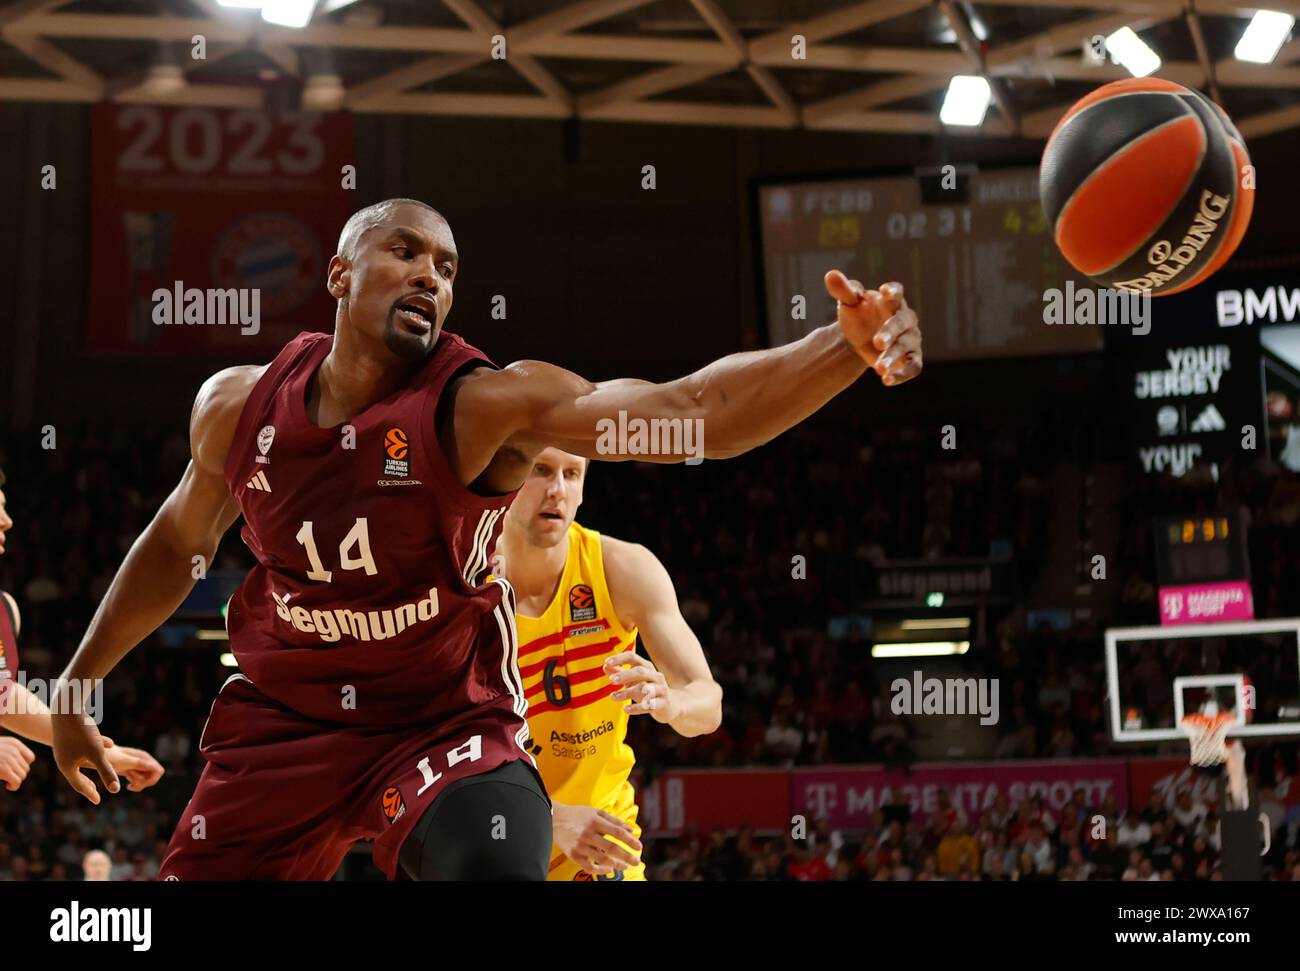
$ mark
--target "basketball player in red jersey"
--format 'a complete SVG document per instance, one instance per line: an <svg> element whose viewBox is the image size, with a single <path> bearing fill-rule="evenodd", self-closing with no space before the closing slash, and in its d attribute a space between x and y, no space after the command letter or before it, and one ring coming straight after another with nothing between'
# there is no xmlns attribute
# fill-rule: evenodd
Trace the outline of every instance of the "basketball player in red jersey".
<svg viewBox="0 0 1300 971"><path fill-rule="evenodd" d="M258 559L227 608L231 647L240 667L215 700L200 746L208 763L162 862L162 878L329 878L356 840L375 840L375 860L388 877L544 879L551 845L550 804L523 743L527 734L508 581L486 577L502 515L542 449L551 445L596 458L601 418L701 419L708 434L706 457L734 456L765 442L815 411L872 366L889 386L921 371L920 330L896 283L871 292L833 271L826 286L839 303L837 321L781 348L732 355L666 385L626 379L594 384L560 368L531 360L500 369L444 327L459 263L450 227L434 209L414 200L389 200L354 213L344 228L326 282L338 305L334 335L302 333L268 365L230 368L213 376L199 392L191 419L192 460L180 482L129 552L64 676L68 679L101 677L177 608L193 585L195 557L209 564L224 533L242 511L244 540ZM99 791L81 768L93 768L111 792L118 784L93 723L56 714L54 743L58 764L70 784L94 803Z"/></svg>
<svg viewBox="0 0 1300 971"><path fill-rule="evenodd" d="M16 600L7 592L0 590L0 727L43 745L50 745L53 737L49 707L23 683L14 679L19 669L18 638L21 628L21 616ZM127 776L129 790L140 791L155 784L163 775L164 769L151 755L138 749L112 745L111 740L105 739L107 758L117 772ZM16 791L25 779L35 758L34 752L15 736L0 736L0 784L10 791ZM14 525L7 509L7 498L3 489L7 477L0 469L0 556L5 552L6 534Z"/></svg>

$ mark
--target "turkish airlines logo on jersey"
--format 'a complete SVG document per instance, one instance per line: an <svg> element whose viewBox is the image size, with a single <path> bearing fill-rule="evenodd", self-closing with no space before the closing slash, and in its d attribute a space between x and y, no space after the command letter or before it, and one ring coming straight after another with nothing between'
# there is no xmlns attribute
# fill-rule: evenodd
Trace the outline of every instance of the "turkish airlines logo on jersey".
<svg viewBox="0 0 1300 971"><path fill-rule="evenodd" d="M594 620L596 616L595 598L591 587L583 584L572 587L568 597L571 610L571 620L574 622Z"/></svg>
<svg viewBox="0 0 1300 971"><path fill-rule="evenodd" d="M410 473L409 452L409 441L406 433L399 426L393 426L386 432L384 441L385 461L383 472L384 476L403 478L408 477Z"/></svg>

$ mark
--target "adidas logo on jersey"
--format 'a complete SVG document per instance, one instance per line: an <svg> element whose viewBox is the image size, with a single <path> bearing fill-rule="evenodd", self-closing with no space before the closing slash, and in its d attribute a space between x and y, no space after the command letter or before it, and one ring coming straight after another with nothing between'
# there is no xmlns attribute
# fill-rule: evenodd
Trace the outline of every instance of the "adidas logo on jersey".
<svg viewBox="0 0 1300 971"><path fill-rule="evenodd" d="M1193 422L1190 429L1193 432L1204 432L1221 431L1227 428L1224 418L1211 402Z"/></svg>
<svg viewBox="0 0 1300 971"><path fill-rule="evenodd" d="M246 484L247 488L259 491L263 491L269 493L272 491L264 470L259 470Z"/></svg>

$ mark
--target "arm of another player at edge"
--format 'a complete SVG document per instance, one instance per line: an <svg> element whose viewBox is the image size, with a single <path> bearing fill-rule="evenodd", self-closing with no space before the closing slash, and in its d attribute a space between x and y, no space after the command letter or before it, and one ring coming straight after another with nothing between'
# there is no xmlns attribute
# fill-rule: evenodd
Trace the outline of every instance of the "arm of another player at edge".
<svg viewBox="0 0 1300 971"><path fill-rule="evenodd" d="M765 443L806 418L855 381L870 363L890 386L912 378L921 370L920 336L915 314L905 306L901 287L891 283L884 295L831 273L826 286L840 302L837 320L783 347L731 354L685 377L661 384L629 379L593 383L562 368L536 361L519 361L500 371L481 369L463 379L457 393L455 440L459 443L502 443L528 455L552 445L590 458L674 463L700 456L698 439L693 451L686 450L684 433L681 452L634 454L602 447L602 440L623 413L628 421L701 421L703 457L727 459Z"/></svg>
<svg viewBox="0 0 1300 971"><path fill-rule="evenodd" d="M222 371L207 380L197 395L191 417L190 432L192 458L178 483L128 552L92 620L80 646L63 675L67 679L102 679L129 651L166 621L175 611L196 584L194 556L202 556L205 571L211 564L222 536L239 515L239 507L224 481L224 464L244 402L264 368L244 365Z"/></svg>
<svg viewBox="0 0 1300 971"><path fill-rule="evenodd" d="M635 626L651 660L667 681L675 711L668 723L678 734L689 737L713 733L719 728L722 718L722 689L712 676L700 642L683 617L671 577L656 556L646 547L602 535L601 542L605 573L615 611L626 626Z"/></svg>
<svg viewBox="0 0 1300 971"><path fill-rule="evenodd" d="M11 681L4 708L0 708L0 726L19 736L48 746L52 744L49 715L49 710L43 701L18 682ZM0 591L0 595L7 603L13 616L15 636L21 636L21 613L15 599L6 592Z"/></svg>
<svg viewBox="0 0 1300 971"><path fill-rule="evenodd" d="M52 745L52 735L49 709L41 698L29 691L24 685L14 681L7 692L5 709L0 709L0 727L26 739L48 746Z"/></svg>

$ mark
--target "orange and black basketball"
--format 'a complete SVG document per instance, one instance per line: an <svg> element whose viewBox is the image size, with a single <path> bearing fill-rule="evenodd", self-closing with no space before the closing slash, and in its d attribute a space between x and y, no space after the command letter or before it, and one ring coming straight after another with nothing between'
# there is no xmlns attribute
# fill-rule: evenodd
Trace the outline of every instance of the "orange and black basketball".
<svg viewBox="0 0 1300 971"><path fill-rule="evenodd" d="M406 433L399 427L393 427L388 430L385 437L385 449L389 459L400 460L406 457L408 449L408 439Z"/></svg>
<svg viewBox="0 0 1300 971"><path fill-rule="evenodd" d="M1249 223L1254 201L1254 174L1243 138L1221 108L1195 90L1159 78L1132 78L1104 85L1074 104L1055 127L1045 148L1040 171L1040 197L1058 248L1073 267L1102 286L1163 296L1190 288L1216 272L1237 248Z"/></svg>

